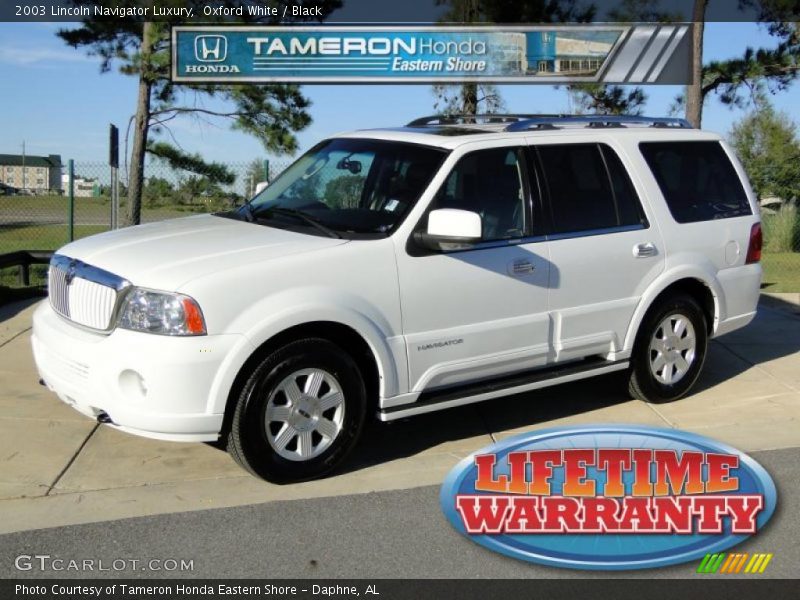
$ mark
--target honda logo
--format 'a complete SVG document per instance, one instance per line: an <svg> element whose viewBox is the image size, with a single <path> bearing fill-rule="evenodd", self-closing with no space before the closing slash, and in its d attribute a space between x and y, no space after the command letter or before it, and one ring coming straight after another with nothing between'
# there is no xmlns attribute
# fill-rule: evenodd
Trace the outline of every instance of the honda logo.
<svg viewBox="0 0 800 600"><path fill-rule="evenodd" d="M203 62L221 62L225 60L227 55L227 38L222 35L200 35L195 37L195 56L198 61Z"/></svg>

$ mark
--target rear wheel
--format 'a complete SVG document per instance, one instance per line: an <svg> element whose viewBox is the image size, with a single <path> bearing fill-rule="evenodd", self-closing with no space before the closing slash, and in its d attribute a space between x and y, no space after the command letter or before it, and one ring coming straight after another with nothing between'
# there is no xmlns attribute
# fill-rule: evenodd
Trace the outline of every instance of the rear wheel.
<svg viewBox="0 0 800 600"><path fill-rule="evenodd" d="M352 358L331 342L323 339L310 338L291 343L272 353L253 369L241 391L233 416L228 441L228 450L235 460L254 475L276 483L284 483L307 480L326 475L343 462L359 438L366 413L366 393L361 373Z"/></svg>
<svg viewBox="0 0 800 600"><path fill-rule="evenodd" d="M668 402L680 398L689 391L699 377L706 355L708 340L706 319L703 311L694 299L686 295L675 295L656 305L646 316L637 336L631 360L629 390L632 396L650 402Z"/></svg>

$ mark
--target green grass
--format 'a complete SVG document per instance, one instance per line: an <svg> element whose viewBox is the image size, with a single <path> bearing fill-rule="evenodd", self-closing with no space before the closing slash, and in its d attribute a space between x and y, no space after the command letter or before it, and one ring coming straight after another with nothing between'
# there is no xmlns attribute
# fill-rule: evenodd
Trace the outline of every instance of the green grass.
<svg viewBox="0 0 800 600"><path fill-rule="evenodd" d="M0 196L0 215L10 215L14 216L29 215L52 215L66 221L68 202L67 196ZM101 218L107 219L110 211L110 201L106 196L96 198L75 198L74 202L76 215L100 219Z"/></svg>
<svg viewBox="0 0 800 600"><path fill-rule="evenodd" d="M66 225L57 225L30 225L4 229L0 224L0 253L6 253L21 250L55 250L69 242ZM109 230L107 226L93 225L76 225L74 229L74 237L77 239Z"/></svg>
<svg viewBox="0 0 800 600"><path fill-rule="evenodd" d="M33 215L37 216L46 215L65 222L67 218L68 200L66 196L0 196L0 224L4 221L3 217L7 215L19 217L26 215ZM173 204L149 206L145 203L142 208L143 220L152 221L182 216L186 213L207 212L224 208L213 202L209 204L200 201L192 204ZM99 223L109 222L111 206L109 197L74 198L74 202L76 222L83 220ZM125 210L125 202L122 198L121 211Z"/></svg>
<svg viewBox="0 0 800 600"><path fill-rule="evenodd" d="M764 251L772 253L784 253L800 251L800 215L796 207L792 204L785 204L776 213L762 213L762 224L764 239Z"/></svg>
<svg viewBox="0 0 800 600"><path fill-rule="evenodd" d="M67 229L67 199L62 196L0 196L0 254L20 250L54 250L68 242ZM74 239L109 230L110 226L110 204L107 198L75 198ZM201 205L183 205L151 208L142 208L142 222L150 222L185 216L190 213L204 212L205 207Z"/></svg>
<svg viewBox="0 0 800 600"><path fill-rule="evenodd" d="M800 253L794 252L786 252L784 253L764 253L762 256L762 266L764 270L763 281L763 289L767 292L800 292Z"/></svg>
<svg viewBox="0 0 800 600"><path fill-rule="evenodd" d="M30 281L31 285L26 287L19 287L19 267L13 267L5 269L0 269L0 306L9 302L37 296L42 296L46 294L47 265L31 265L30 270Z"/></svg>

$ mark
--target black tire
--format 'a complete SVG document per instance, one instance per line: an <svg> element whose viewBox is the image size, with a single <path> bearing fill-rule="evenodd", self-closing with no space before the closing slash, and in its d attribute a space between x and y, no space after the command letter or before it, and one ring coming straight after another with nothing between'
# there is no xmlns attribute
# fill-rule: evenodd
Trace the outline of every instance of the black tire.
<svg viewBox="0 0 800 600"><path fill-rule="evenodd" d="M633 349L628 386L631 396L650 403L662 403L674 401L688 393L699 377L707 353L708 333L706 316L702 309L692 297L684 294L677 294L661 301L650 309L640 327ZM673 315L682 315L688 319L694 330L696 342L693 359L687 371L674 383L668 384L658 380L651 368L651 360L656 354L651 352L650 344L662 322Z"/></svg>
<svg viewBox="0 0 800 600"><path fill-rule="evenodd" d="M362 376L355 361L339 347L325 339L309 338L290 343L271 353L253 368L239 394L232 418L227 443L228 452L244 468L252 474L268 481L281 484L315 479L328 474L343 462L357 443L363 427L367 405L366 390ZM281 456L271 444L268 438L266 412L268 401L272 393L286 378L303 369L321 369L333 376L339 384L344 398L341 428L329 447L318 456L302 460L290 460Z"/></svg>

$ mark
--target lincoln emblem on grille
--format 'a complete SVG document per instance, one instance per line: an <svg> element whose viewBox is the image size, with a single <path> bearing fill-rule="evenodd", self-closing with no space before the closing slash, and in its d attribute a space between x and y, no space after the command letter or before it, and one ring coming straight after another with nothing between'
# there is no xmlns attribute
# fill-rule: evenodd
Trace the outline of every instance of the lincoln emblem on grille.
<svg viewBox="0 0 800 600"><path fill-rule="evenodd" d="M77 270L76 261L71 261L69 265L68 269L65 275L65 281L66 285L70 285L75 277Z"/></svg>

